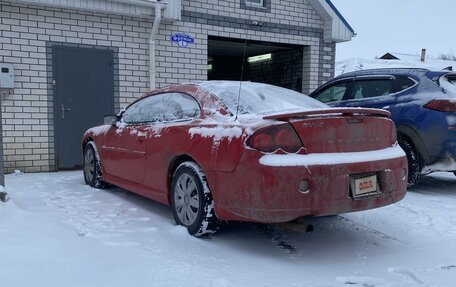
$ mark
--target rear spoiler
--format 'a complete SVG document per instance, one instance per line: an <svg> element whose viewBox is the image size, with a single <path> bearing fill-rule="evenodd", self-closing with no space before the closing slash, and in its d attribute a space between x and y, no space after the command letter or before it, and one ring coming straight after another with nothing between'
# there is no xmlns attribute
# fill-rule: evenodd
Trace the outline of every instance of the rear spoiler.
<svg viewBox="0 0 456 287"><path fill-rule="evenodd" d="M300 118L313 117L323 115L337 115L348 116L352 117L356 115L360 115L375 116L390 118L392 114L388 111L380 109L362 108L331 108L329 109L323 109L306 111L294 113L282 114L272 115L263 117L263 119L287 120L295 118Z"/></svg>

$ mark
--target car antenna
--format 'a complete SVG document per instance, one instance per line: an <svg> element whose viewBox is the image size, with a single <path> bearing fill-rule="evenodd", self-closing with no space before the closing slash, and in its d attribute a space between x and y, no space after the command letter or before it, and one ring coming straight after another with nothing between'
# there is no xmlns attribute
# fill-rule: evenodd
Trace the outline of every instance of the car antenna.
<svg viewBox="0 0 456 287"><path fill-rule="evenodd" d="M246 55L247 43L247 39L245 39L244 50L243 54L241 70L241 74L239 86L239 90L238 94L236 110L235 121L236 121L238 117L240 100L241 93L242 79L243 81L244 68Z"/></svg>

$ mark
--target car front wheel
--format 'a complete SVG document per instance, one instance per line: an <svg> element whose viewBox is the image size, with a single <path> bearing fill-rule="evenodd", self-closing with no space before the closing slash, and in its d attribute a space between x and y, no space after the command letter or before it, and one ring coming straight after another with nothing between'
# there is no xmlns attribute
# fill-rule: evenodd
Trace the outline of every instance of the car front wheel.
<svg viewBox="0 0 456 287"><path fill-rule="evenodd" d="M83 156L83 171L84 175L85 183L95 188L103 188L106 184L102 181L102 177L101 164L97 149L93 141L91 141L85 146Z"/></svg>
<svg viewBox="0 0 456 287"><path fill-rule="evenodd" d="M214 205L211 193L203 170L195 162L189 161L179 165L173 176L171 187L171 206L173 215L177 224L187 227L188 232L192 235L198 237L215 233L218 229L218 220L215 215L214 210Z"/></svg>

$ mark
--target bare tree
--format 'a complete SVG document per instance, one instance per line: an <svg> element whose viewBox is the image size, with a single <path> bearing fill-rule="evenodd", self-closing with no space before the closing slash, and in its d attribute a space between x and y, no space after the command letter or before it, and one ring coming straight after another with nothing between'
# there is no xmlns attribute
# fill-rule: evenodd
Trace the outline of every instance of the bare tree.
<svg viewBox="0 0 456 287"><path fill-rule="evenodd" d="M452 50L451 52L444 54L443 53L439 56L436 58L444 60L456 61L456 57L453 52Z"/></svg>

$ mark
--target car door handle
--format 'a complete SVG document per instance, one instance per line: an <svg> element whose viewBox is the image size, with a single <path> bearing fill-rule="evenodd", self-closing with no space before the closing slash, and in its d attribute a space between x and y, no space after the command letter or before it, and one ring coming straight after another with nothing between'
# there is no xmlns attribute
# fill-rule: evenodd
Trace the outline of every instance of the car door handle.
<svg viewBox="0 0 456 287"><path fill-rule="evenodd" d="M65 106L63 103L61 106L62 113L61 114L62 119L65 119L65 111L71 111L71 109L69 108L65 108Z"/></svg>

